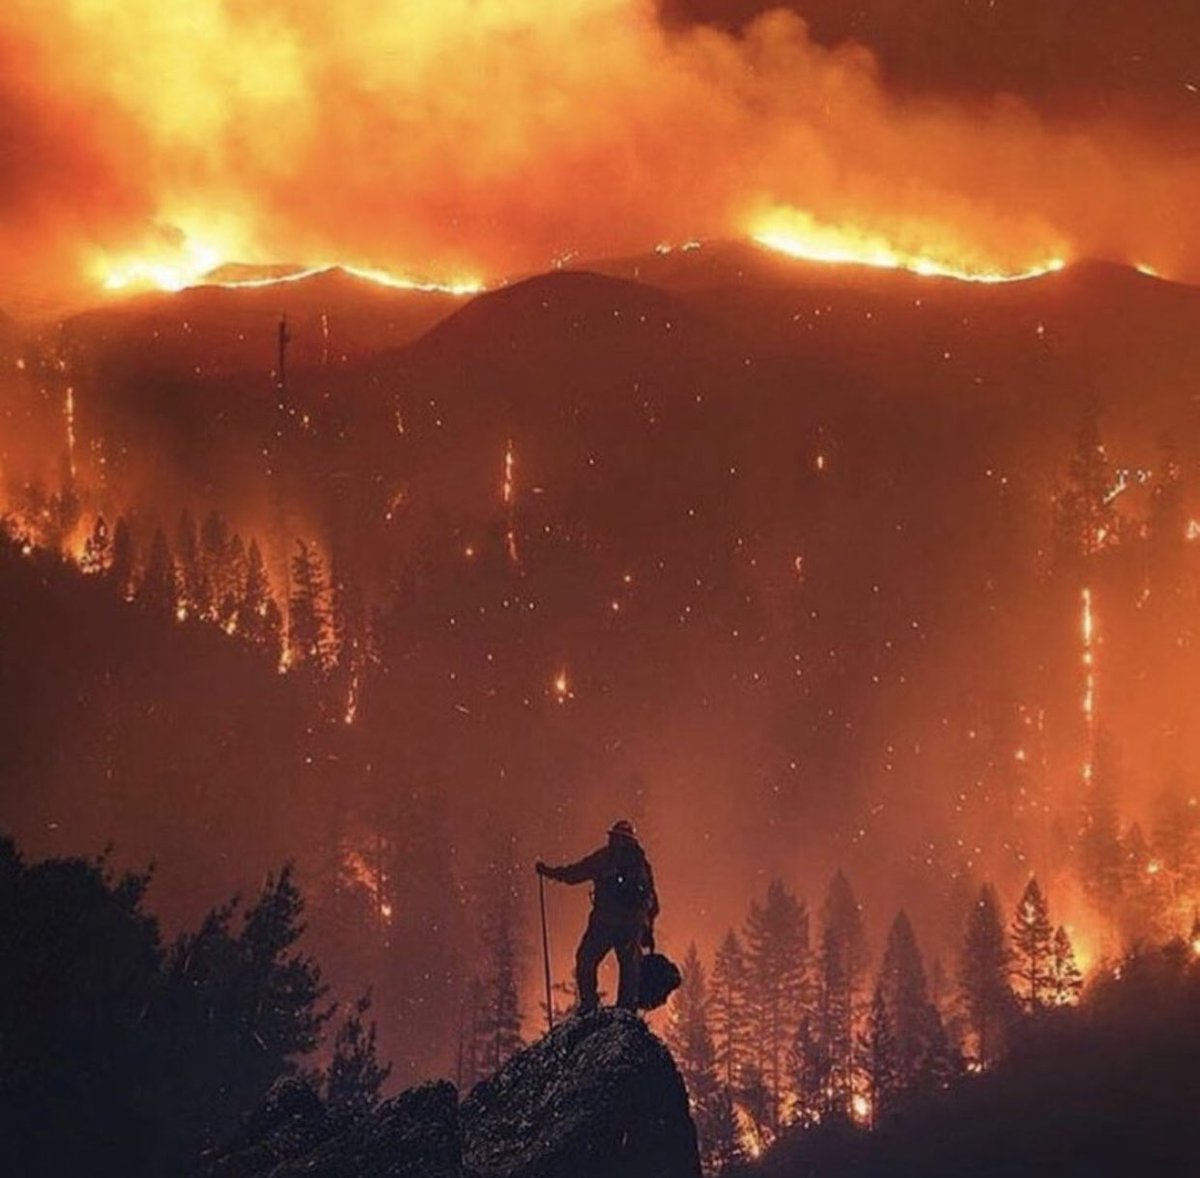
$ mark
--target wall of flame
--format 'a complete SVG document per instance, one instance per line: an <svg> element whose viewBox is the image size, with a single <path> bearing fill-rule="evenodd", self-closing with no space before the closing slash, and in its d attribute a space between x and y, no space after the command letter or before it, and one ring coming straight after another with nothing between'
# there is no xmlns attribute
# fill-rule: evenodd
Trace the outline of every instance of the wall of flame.
<svg viewBox="0 0 1200 1178"><path fill-rule="evenodd" d="M148 0L9 0L0 13L0 272L7 274L0 305L26 291L82 289L121 275L167 286L225 260L353 263L455 281L544 268L562 254L606 254L695 237L772 232L793 211L817 224L953 271L1021 271L1087 253L1148 264L1173 277L1200 277L1200 225L1189 213L1200 172L1200 153L1186 150L1190 131L1106 120L1058 125L1009 98L968 106L889 95L872 55L856 46L820 49L794 14L769 12L738 36L701 28L664 30L650 0L410 0L382 5L370 0L196 0L185 5Z"/></svg>

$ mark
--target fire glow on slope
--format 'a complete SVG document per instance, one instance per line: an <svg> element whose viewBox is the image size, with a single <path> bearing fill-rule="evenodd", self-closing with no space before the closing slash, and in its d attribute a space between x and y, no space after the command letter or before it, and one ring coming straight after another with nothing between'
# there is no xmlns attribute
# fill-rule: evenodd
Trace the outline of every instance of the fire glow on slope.
<svg viewBox="0 0 1200 1178"><path fill-rule="evenodd" d="M1007 283L1027 280L1058 272L1066 266L1065 258L1058 256L1041 258L1022 265L1006 265L967 251L957 255L953 250L939 250L924 244L911 249L905 248L880 233L861 230L852 226L823 224L800 210L785 209L775 211L762 219L752 230L752 238L763 247L800 259L827 264L849 264L884 269L902 269L925 277L938 277L978 283ZM936 237L936 230L923 235Z"/></svg>
<svg viewBox="0 0 1200 1178"><path fill-rule="evenodd" d="M379 268L335 262L304 266L280 274L220 280L209 277L221 266L229 262L231 254L195 240L189 236L178 246L167 250L126 257L118 260L99 259L93 268L104 289L115 294L149 290L176 292L192 287L208 285L231 289L253 289L300 281L319 275L339 270L356 278L394 289L461 295L478 294L487 288L483 282L471 276L441 281L415 277Z"/></svg>

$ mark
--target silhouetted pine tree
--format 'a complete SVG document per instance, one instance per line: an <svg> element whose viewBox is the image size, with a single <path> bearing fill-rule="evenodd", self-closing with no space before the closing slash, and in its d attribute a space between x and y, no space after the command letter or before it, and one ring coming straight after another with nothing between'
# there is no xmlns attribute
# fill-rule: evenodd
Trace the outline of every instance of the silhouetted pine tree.
<svg viewBox="0 0 1200 1178"><path fill-rule="evenodd" d="M1069 936L1063 926L1057 926L1051 945L1049 976L1050 989L1049 1003L1056 1006L1073 1005L1078 1003L1082 990L1083 980Z"/></svg>
<svg viewBox="0 0 1200 1178"><path fill-rule="evenodd" d="M292 561L291 578L292 587L289 605L288 644L293 667L306 667L315 671L322 671L328 663L328 610L327 589L320 557L314 548L304 541L297 541L297 551Z"/></svg>
<svg viewBox="0 0 1200 1178"><path fill-rule="evenodd" d="M1139 824L1134 822L1126 832L1121 842L1122 854L1121 898L1119 921L1125 945L1164 941L1170 937L1170 883L1162 862L1155 858Z"/></svg>
<svg viewBox="0 0 1200 1178"><path fill-rule="evenodd" d="M382 838L382 873L386 881L386 901L392 913L387 930L384 967L378 984L380 1020L390 1022L391 1055L401 1087L417 1080L431 1060L451 1055L461 1021L462 979L474 972L490 983L493 971L489 952L469 958L477 964L469 970L463 967L468 943L478 939L479 928L468 928L464 913L463 890L446 849L455 843L435 787L399 791L391 787L372 818ZM480 890L479 904L486 922L492 921L497 891L511 891L513 878L494 871Z"/></svg>
<svg viewBox="0 0 1200 1178"><path fill-rule="evenodd" d="M520 952L516 897L511 863L505 863L499 872L489 908L485 914L482 938L488 970L484 982L484 1000L479 1019L479 1036L482 1049L482 1061L488 1072L495 1072L524 1045L520 1001Z"/></svg>
<svg viewBox="0 0 1200 1178"><path fill-rule="evenodd" d="M122 516L117 519L113 533L112 556L108 574L115 591L122 600L128 599L132 592L136 559L136 555L131 532L127 520Z"/></svg>
<svg viewBox="0 0 1200 1178"><path fill-rule="evenodd" d="M1079 574L1088 560L1116 544L1120 534L1120 520L1111 494L1114 480L1099 427L1099 411L1095 400L1089 400L1082 412L1073 453L1068 465L1067 484L1057 498L1054 525L1055 563L1060 570Z"/></svg>
<svg viewBox="0 0 1200 1178"><path fill-rule="evenodd" d="M1192 803L1184 782L1177 781L1158 798L1155 810L1155 824L1153 830L1153 845L1155 857L1161 862L1164 871L1173 882L1176 894L1188 895L1200 892L1200 807Z"/></svg>
<svg viewBox="0 0 1200 1178"><path fill-rule="evenodd" d="M214 601L216 621L229 633L236 628L237 617L240 603L244 597L249 570L247 553L240 535L234 534L227 544L225 555L225 574L222 580L221 597Z"/></svg>
<svg viewBox="0 0 1200 1178"><path fill-rule="evenodd" d="M792 1091L796 1106L795 1118L799 1123L808 1124L819 1120L829 1103L830 1081L832 1065L828 1042L823 1037L821 1020L815 1012L802 1016L793 1038L789 1060Z"/></svg>
<svg viewBox="0 0 1200 1178"><path fill-rule="evenodd" d="M276 658L280 652L281 628L278 608L273 599L265 566L257 543L252 541L248 554L246 578L236 618L236 633L247 644Z"/></svg>
<svg viewBox="0 0 1200 1178"><path fill-rule="evenodd" d="M782 1123L786 1090L788 1052L808 997L809 979L809 928L806 908L776 879L769 884L764 906L752 902L745 929L749 1021L756 1070L770 1094L767 1123L776 1135Z"/></svg>
<svg viewBox="0 0 1200 1178"><path fill-rule="evenodd" d="M164 616L173 617L177 606L177 589L175 569L165 535L161 529L156 529L138 588L136 598L143 607Z"/></svg>
<svg viewBox="0 0 1200 1178"><path fill-rule="evenodd" d="M981 1066L988 1067L1002 1055L1017 1008L1009 978L1012 956L994 887L984 884L968 918L960 962L959 982L968 1023L974 1036L978 1060Z"/></svg>
<svg viewBox="0 0 1200 1178"><path fill-rule="evenodd" d="M894 1074L895 1094L898 1099L934 1091L947 1083L953 1070L951 1054L940 1015L928 996L924 967L913 929L905 912L900 911L890 929L877 987L886 1007L889 1031L894 1042Z"/></svg>
<svg viewBox="0 0 1200 1178"><path fill-rule="evenodd" d="M1049 920L1047 905L1035 877L1030 877L1017 906L1011 929L1011 940L1013 951L1012 975L1015 980L1018 997L1027 1012L1035 1012L1044 1008L1050 1000L1051 986L1052 927Z"/></svg>
<svg viewBox="0 0 1200 1178"><path fill-rule="evenodd" d="M356 1117L368 1114L380 1103L383 1087L391 1071L391 1065L380 1065L377 1052L377 1030L374 1022L365 1023L365 1017L371 1006L371 997L369 992L357 1001L335 1035L333 1056L324 1077L324 1095L328 1104L337 1111Z"/></svg>
<svg viewBox="0 0 1200 1178"><path fill-rule="evenodd" d="M713 1115L710 1133L710 1146L707 1161L710 1173L720 1174L727 1169L742 1164L747 1160L733 1095L727 1087L720 1086L714 1098Z"/></svg>
<svg viewBox="0 0 1200 1178"><path fill-rule="evenodd" d="M822 930L818 961L816 1040L824 1057L828 1077L824 1090L824 1111L850 1116L858 1069L856 1032L867 963L865 936L860 908L846 877L839 871L831 881L822 910Z"/></svg>
<svg viewBox="0 0 1200 1178"><path fill-rule="evenodd" d="M457 1076L456 1082L460 1092L466 1094L479 1082L490 1075L490 1043L485 1040L484 1023L484 1013L489 999L484 982L474 974L467 983L461 1007L458 1043Z"/></svg>
<svg viewBox="0 0 1200 1178"><path fill-rule="evenodd" d="M223 1138L246 1111L256 1107L277 1077L296 1070L296 1059L314 1050L332 1010L319 1006L325 991L316 962L298 949L304 903L288 867L277 876L269 876L255 903L246 912L237 933L232 927L237 905L232 903L210 911L198 932L181 937L169 954L165 984L153 1011L168 1041L174 1085L172 1116L188 1138L211 1140Z"/></svg>
<svg viewBox="0 0 1200 1178"><path fill-rule="evenodd" d="M1118 910L1122 891L1123 859L1116 796L1117 767L1115 750L1108 735L1102 732L1097 739L1092 764L1091 780L1086 783L1078 848L1081 881L1089 898L1100 913L1108 918Z"/></svg>
<svg viewBox="0 0 1200 1178"><path fill-rule="evenodd" d="M716 1103L720 1087L716 1067L716 1054L709 1025L710 998L704 970L696 946L691 943L682 966L683 983L671 1000L670 1015L665 1037L687 1088L699 1139L702 1159L710 1166L716 1148L714 1140L717 1116Z"/></svg>
<svg viewBox="0 0 1200 1178"><path fill-rule="evenodd" d="M205 518L201 526L199 541L199 558L203 575L209 585L210 597L205 616L215 616L221 604L230 593L236 594L236 585L231 584L230 570L228 559L229 529L226 520L217 511L211 511Z"/></svg>
<svg viewBox="0 0 1200 1178"><path fill-rule="evenodd" d="M718 1074L722 1084L733 1093L740 1086L744 1070L751 1052L751 1032L749 1022L747 965L741 941L733 930L728 930L716 952L710 987L710 1021L716 1055Z"/></svg>
<svg viewBox="0 0 1200 1178"><path fill-rule="evenodd" d="M208 618L212 607L211 586L202 563L196 526L190 512L185 511L181 516L176 532L175 552L179 577L181 602L191 617Z"/></svg>
<svg viewBox="0 0 1200 1178"><path fill-rule="evenodd" d="M894 1107L899 1081L899 1072L896 1042L881 983L876 983L867 1020L867 1029L863 1039L862 1048L869 1084L869 1096L871 1123L876 1126Z"/></svg>

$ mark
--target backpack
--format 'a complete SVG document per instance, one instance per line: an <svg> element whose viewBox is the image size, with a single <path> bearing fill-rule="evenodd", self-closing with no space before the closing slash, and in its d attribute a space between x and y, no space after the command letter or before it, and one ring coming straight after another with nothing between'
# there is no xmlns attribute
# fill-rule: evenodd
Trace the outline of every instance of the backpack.
<svg viewBox="0 0 1200 1178"><path fill-rule="evenodd" d="M671 993L681 985L682 981L681 973L677 966L662 954L652 953L643 957L639 976L638 1007L644 1010L654 1010L664 1005Z"/></svg>
<svg viewBox="0 0 1200 1178"><path fill-rule="evenodd" d="M616 907L631 913L644 912L649 909L651 898L650 882L644 855L639 848L631 854L622 856L611 873L606 874L600 882L600 886L606 899L613 903Z"/></svg>

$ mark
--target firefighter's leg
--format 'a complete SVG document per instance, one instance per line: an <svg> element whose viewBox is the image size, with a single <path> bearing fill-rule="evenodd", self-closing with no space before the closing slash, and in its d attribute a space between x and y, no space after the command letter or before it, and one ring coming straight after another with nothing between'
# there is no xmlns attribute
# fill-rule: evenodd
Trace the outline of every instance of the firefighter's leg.
<svg viewBox="0 0 1200 1178"><path fill-rule="evenodd" d="M622 939L616 948L620 971L618 998L618 1005L626 1010L637 1011L638 1003L641 957L640 933L633 933Z"/></svg>
<svg viewBox="0 0 1200 1178"><path fill-rule="evenodd" d="M598 1004L598 984L597 973L600 962L613 946L605 928L592 916L589 921L576 953L576 976L579 1013L585 1014L595 1010Z"/></svg>

